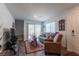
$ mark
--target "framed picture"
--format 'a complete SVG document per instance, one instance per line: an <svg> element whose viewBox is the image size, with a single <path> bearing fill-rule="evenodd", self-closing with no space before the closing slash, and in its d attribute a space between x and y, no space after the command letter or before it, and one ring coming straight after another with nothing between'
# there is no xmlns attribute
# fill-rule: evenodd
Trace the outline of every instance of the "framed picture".
<svg viewBox="0 0 79 59"><path fill-rule="evenodd" d="M65 21L66 20L63 19L59 20L59 31L65 31Z"/></svg>

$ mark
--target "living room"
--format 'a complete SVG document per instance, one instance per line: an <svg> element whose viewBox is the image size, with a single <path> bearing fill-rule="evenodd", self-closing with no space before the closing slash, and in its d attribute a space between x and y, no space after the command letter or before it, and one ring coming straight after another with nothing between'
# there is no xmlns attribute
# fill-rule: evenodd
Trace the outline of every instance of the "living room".
<svg viewBox="0 0 79 59"><path fill-rule="evenodd" d="M56 4L52 3L35 3L37 4L29 3L30 4L24 3L6 3L4 4L0 4L1 7L0 12L3 12L0 14L4 14L0 17L4 20L0 20L1 21L0 24L0 37L1 41L0 45L3 45L1 46L0 47L1 49L0 53L1 51L0 55L4 55L6 53L11 53L9 51L7 52L2 52L4 47L4 41L7 41L3 39L1 39L4 27L5 28L6 28L10 29L11 27L15 28L15 34L17 38L18 44L17 42L18 46L16 55L23 56L44 56L53 55L51 56L64 55L62 56L67 55L65 56L72 55L79 55L79 45L78 47L79 41L78 42L79 36L78 38L79 34L79 30L78 25L79 20L77 19L79 19L78 14L79 16L79 4L77 3L61 3L63 4L55 3ZM8 19L8 21L4 21L7 19ZM5 18L4 16L5 14ZM57 41L58 39L58 43ZM12 54L8 54L10 55Z"/></svg>

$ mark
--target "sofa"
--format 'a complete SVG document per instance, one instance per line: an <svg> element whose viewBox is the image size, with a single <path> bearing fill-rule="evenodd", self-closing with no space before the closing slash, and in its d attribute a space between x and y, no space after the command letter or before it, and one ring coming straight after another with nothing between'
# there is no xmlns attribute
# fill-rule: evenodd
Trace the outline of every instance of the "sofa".
<svg viewBox="0 0 79 59"><path fill-rule="evenodd" d="M61 42L63 35L62 34L58 34L58 35L57 37L57 33L53 39L47 39L44 41L45 49L45 54L56 54L60 55L61 53L61 49L62 47Z"/></svg>
<svg viewBox="0 0 79 59"><path fill-rule="evenodd" d="M53 38L54 37L54 33L44 33L39 36L39 41L42 43L44 43L44 39L45 40L51 36Z"/></svg>

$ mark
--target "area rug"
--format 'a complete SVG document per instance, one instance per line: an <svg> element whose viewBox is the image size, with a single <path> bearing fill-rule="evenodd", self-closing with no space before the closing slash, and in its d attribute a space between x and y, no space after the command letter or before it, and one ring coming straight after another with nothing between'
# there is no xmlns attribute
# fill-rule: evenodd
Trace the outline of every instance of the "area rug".
<svg viewBox="0 0 79 59"><path fill-rule="evenodd" d="M13 51L9 50L5 50L1 52L0 55L1 56L14 56L14 55Z"/></svg>
<svg viewBox="0 0 79 59"><path fill-rule="evenodd" d="M27 53L31 53L36 52L42 50L44 50L44 45L42 43L38 42L38 46L37 47L31 46L29 42L27 40L26 43L26 47Z"/></svg>

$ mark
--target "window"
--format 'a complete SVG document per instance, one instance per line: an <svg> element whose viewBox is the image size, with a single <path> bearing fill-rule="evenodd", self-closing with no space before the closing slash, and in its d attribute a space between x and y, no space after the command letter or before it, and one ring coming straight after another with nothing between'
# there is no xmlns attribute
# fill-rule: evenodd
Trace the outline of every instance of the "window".
<svg viewBox="0 0 79 59"><path fill-rule="evenodd" d="M36 24L35 27L35 36L38 37L41 33L41 25Z"/></svg>
<svg viewBox="0 0 79 59"><path fill-rule="evenodd" d="M33 24L29 24L28 27L28 39L31 39L31 37L34 33L34 25Z"/></svg>
<svg viewBox="0 0 79 59"><path fill-rule="evenodd" d="M51 32L55 32L55 22L51 22L53 23L49 23L45 24L45 32L47 33Z"/></svg>
<svg viewBox="0 0 79 59"><path fill-rule="evenodd" d="M28 24L28 39L32 39L32 37L34 34L37 38L37 42L38 41L38 37L41 33L41 25L39 24Z"/></svg>

